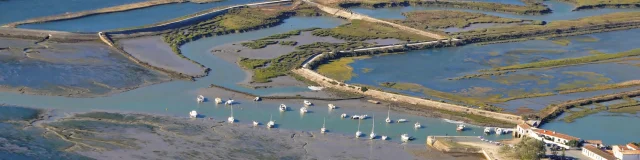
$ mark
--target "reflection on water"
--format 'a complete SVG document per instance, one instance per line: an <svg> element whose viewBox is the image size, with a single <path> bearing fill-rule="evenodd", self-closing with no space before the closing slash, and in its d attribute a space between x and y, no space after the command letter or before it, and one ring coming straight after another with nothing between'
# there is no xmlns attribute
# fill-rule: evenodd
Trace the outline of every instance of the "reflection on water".
<svg viewBox="0 0 640 160"><path fill-rule="evenodd" d="M448 8L432 7L416 6L402 7L380 8L376 9L366 8L349 8L354 11L377 18L392 19L406 19L401 13L405 12L427 10L448 10L463 11L475 13L482 13L502 17L509 18L533 20L551 21L562 20L569 20L582 18L584 17L600 15L618 12L626 12L637 11L634 9L608 9L610 8L576 11L571 10L575 7L572 5L564 2L552 1L544 1L543 3L552 9L553 13L542 15L521 15L505 13L494 12L475 10L468 9Z"/></svg>
<svg viewBox="0 0 640 160"><path fill-rule="evenodd" d="M194 13L211 8L257 2L261 2L263 0L227 0L225 1L200 4L188 2L182 3L161 5L157 6L127 11L112 13L95 15L74 19L34 24L29 24L18 26L21 28L37 29L79 32L94 32L106 30L111 30L119 28L124 28L147 25L156 23Z"/></svg>

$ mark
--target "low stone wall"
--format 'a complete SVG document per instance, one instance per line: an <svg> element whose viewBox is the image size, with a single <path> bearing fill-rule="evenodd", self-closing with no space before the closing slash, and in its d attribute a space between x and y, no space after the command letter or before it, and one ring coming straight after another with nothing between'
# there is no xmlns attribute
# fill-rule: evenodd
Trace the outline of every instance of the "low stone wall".
<svg viewBox="0 0 640 160"><path fill-rule="evenodd" d="M11 28L4 27L0 27L0 37L15 38L26 39L37 40L41 40L46 38L50 41L61 42L72 42L93 41L97 41L99 37L95 34L91 33L75 33L59 31L35 30L31 29Z"/></svg>
<svg viewBox="0 0 640 160"><path fill-rule="evenodd" d="M390 25L398 29L406 31L412 33L417 34L436 39L443 39L447 38L438 34L428 32L397 24L381 20L364 15L342 9L338 9L319 4L308 0L302 0L305 2L309 4L317 7L323 11L336 16L341 17L348 19L354 19L367 21L377 23L381 23Z"/></svg>
<svg viewBox="0 0 640 160"><path fill-rule="evenodd" d="M305 68L294 69L293 72L305 78L315 82L319 84L324 87L328 87L338 89L344 91L357 93L372 97L378 99L389 101L407 103L409 104L425 106L448 111L459 112L478 115L508 122L516 124L524 122L520 116L508 114L493 112L451 104L408 96L380 91L373 89L369 89L365 92L361 92L362 87L346 84L324 76L312 70Z"/></svg>

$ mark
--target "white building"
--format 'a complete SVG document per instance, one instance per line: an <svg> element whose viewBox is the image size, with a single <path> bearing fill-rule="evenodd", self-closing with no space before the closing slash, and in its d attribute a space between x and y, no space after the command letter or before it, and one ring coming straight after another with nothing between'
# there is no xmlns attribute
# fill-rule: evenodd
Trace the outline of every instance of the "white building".
<svg viewBox="0 0 640 160"><path fill-rule="evenodd" d="M535 128L530 130L535 134L528 134L533 138L544 141L546 143L551 144L555 144L559 146L564 148L569 149L572 147L568 146L568 142L572 140L575 140L580 142L582 140L579 138L575 137L549 130L540 129Z"/></svg>
<svg viewBox="0 0 640 160"><path fill-rule="evenodd" d="M630 143L626 145L613 145L612 148L613 153L616 158L620 160L640 160L640 147L637 146L637 145Z"/></svg>
<svg viewBox="0 0 640 160"><path fill-rule="evenodd" d="M616 160L617 158L613 155L594 146L590 145L584 145L586 146L582 147L582 154L594 160Z"/></svg>

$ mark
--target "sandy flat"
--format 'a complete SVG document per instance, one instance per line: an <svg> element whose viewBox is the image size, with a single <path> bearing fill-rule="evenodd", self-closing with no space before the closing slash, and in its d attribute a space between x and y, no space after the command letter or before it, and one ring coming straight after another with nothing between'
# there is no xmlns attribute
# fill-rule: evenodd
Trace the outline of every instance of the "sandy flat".
<svg viewBox="0 0 640 160"><path fill-rule="evenodd" d="M194 63L189 60L180 57L175 54L167 43L163 42L162 37L158 36L152 36L150 37L146 37L123 40L119 42L123 47L125 51L126 51L138 59L151 65L185 74L189 75L194 76L204 75L204 68L199 65Z"/></svg>

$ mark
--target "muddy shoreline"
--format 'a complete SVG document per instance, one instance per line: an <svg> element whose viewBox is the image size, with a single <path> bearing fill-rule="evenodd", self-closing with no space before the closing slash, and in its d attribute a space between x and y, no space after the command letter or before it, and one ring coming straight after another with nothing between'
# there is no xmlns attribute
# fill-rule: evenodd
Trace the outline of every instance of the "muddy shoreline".
<svg viewBox="0 0 640 160"><path fill-rule="evenodd" d="M446 154L424 145L408 144L401 144L396 142L362 139L355 139L341 134L298 131L274 128L269 130L263 126L253 127L248 124L230 124L223 121L202 118L192 119L150 114L115 112L100 112L66 113L59 111L38 109L39 113L31 118L25 119L23 123L18 120L14 122L33 125L24 126L27 128L43 130L43 132L37 132L32 136L41 136L48 140L60 140L70 143L62 148L55 149L63 153L74 154L84 157L100 159L137 159L146 158L161 159L168 157L179 159L262 159L266 158L318 159L439 159L447 160L460 159L477 160L483 158L472 154Z"/></svg>

